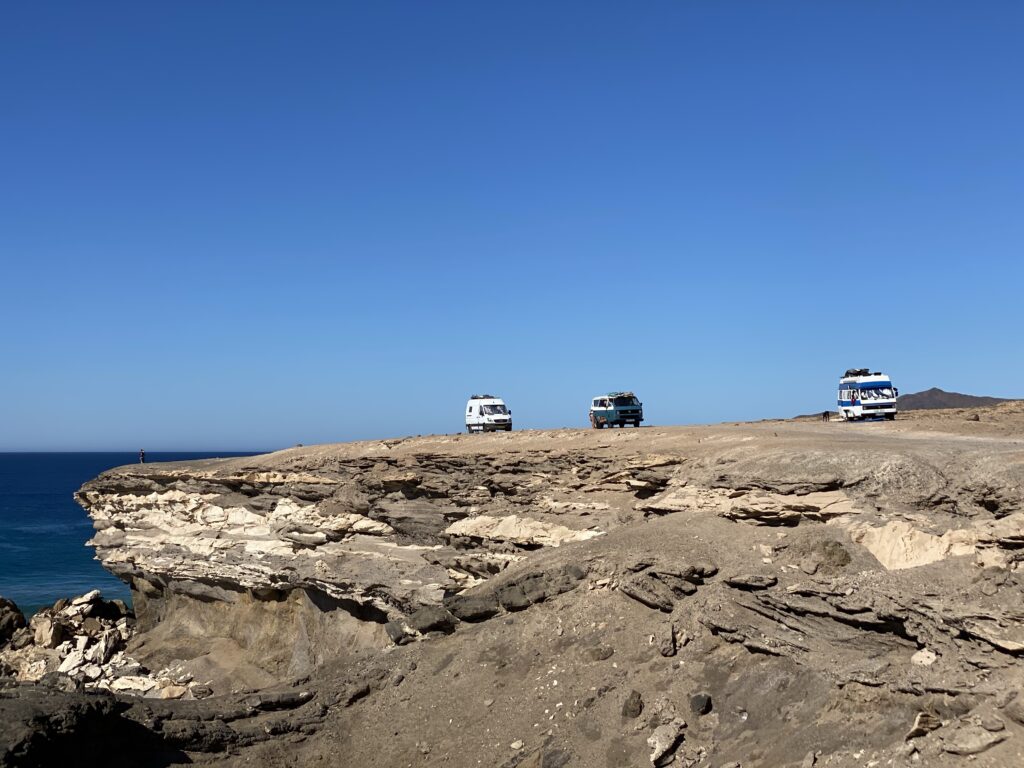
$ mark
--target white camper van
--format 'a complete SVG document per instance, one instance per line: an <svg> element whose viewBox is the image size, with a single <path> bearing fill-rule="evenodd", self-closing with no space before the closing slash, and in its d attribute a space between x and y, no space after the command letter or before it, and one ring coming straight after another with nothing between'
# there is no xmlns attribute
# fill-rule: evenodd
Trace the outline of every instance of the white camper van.
<svg viewBox="0 0 1024 768"><path fill-rule="evenodd" d="M468 432L511 431L512 427L511 411L507 407L502 399L491 395L473 395L467 403L466 412L466 427Z"/></svg>

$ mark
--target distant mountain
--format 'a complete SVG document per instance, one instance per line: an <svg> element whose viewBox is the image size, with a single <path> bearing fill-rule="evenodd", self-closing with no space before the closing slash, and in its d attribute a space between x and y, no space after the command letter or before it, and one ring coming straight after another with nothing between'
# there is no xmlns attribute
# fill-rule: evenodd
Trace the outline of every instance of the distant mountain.
<svg viewBox="0 0 1024 768"><path fill-rule="evenodd" d="M966 408L990 406L1009 401L1011 399L982 396L976 396L944 391L938 388L933 388L917 393L902 395L898 398L898 409L903 410L917 410L955 408Z"/></svg>

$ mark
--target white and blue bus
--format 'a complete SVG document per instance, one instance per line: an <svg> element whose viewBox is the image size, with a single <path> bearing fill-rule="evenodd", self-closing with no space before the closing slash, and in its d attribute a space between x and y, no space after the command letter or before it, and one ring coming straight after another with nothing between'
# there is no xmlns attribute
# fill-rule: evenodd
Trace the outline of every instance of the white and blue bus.
<svg viewBox="0 0 1024 768"><path fill-rule="evenodd" d="M898 391L893 385L889 376L879 372L871 372L867 369L849 369L839 381L838 402L839 414L844 420L885 419L892 420L896 419Z"/></svg>

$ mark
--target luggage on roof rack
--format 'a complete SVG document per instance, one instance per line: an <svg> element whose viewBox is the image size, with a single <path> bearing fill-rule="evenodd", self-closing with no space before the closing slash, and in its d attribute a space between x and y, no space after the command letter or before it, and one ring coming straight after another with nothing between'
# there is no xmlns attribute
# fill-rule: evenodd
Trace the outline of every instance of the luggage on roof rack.
<svg viewBox="0 0 1024 768"><path fill-rule="evenodd" d="M869 375L869 369L862 368L860 369L849 369L845 372L844 377L852 377Z"/></svg>

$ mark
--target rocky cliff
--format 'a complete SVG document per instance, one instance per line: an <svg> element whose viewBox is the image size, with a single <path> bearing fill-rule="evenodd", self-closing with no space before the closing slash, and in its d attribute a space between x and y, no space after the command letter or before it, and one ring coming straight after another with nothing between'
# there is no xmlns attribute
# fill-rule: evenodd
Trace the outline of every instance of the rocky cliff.
<svg viewBox="0 0 1024 768"><path fill-rule="evenodd" d="M145 696L176 695L191 700L129 703L119 717L148 729L163 745L196 760L259 762L266 765L313 765L345 755L347 764L500 765L793 765L938 764L1011 765L1024 745L1024 593L1018 573L1024 550L1024 410L1008 404L981 410L977 422L931 414L886 424L768 423L689 428L464 435L294 449L261 457L118 468L86 484L77 496L95 521L97 557L132 586L138 624L123 654L147 669L172 669L178 678L155 681Z"/></svg>

